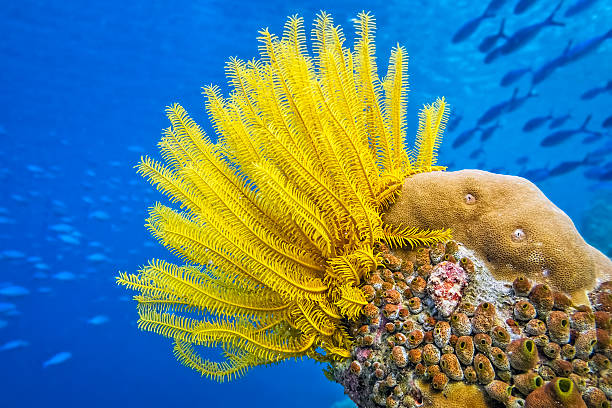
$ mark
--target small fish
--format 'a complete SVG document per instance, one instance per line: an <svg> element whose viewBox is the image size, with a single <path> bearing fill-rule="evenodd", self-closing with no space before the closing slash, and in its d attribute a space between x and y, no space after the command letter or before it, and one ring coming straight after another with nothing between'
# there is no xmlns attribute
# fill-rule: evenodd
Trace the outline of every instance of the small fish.
<svg viewBox="0 0 612 408"><path fill-rule="evenodd" d="M518 91L516 89L511 100L509 101L507 109L508 112L513 112L517 110L519 108L530 98L537 96L537 92L536 94L531 88L526 95L519 97L516 96Z"/></svg>
<svg viewBox="0 0 612 408"><path fill-rule="evenodd" d="M555 132L545 137L539 144L544 147L549 147L557 145L565 141L575 134L586 132L587 133L591 132L587 130L586 127L591 118L591 115L589 115L584 122L580 128L563 130Z"/></svg>
<svg viewBox="0 0 612 408"><path fill-rule="evenodd" d="M584 92L580 97L581 100L587 100L592 99L599 95L599 94L612 91L612 80L608 81L606 85L592 88Z"/></svg>
<svg viewBox="0 0 612 408"><path fill-rule="evenodd" d="M58 235L58 238L65 243L73 245L80 245L80 240L76 237L72 235L65 234L62 234Z"/></svg>
<svg viewBox="0 0 612 408"><path fill-rule="evenodd" d="M495 17L495 13L490 11L489 11L488 7L483 13L483 14L467 22L462 26L459 29L454 35L452 39L452 43L456 44L465 40L470 36L476 31L480 24L484 19L489 18Z"/></svg>
<svg viewBox="0 0 612 408"><path fill-rule="evenodd" d="M10 285L0 289L0 295L1 295L9 297L15 297L24 296L30 294L30 291L26 288L21 286L15 285Z"/></svg>
<svg viewBox="0 0 612 408"><path fill-rule="evenodd" d="M24 256L26 255L22 252L17 250L5 250L1 252L2 257L4 257L10 259L18 259L26 257Z"/></svg>
<svg viewBox="0 0 612 408"><path fill-rule="evenodd" d="M583 131L580 129L569 129L567 130L561 130L553 133L544 138L539 144L544 147L549 147L557 145L565 141L574 135Z"/></svg>
<svg viewBox="0 0 612 408"><path fill-rule="evenodd" d="M601 163L604 159L612 154L612 142L608 142L608 143L587 154L585 160L585 164L592 165L597 165Z"/></svg>
<svg viewBox="0 0 612 408"><path fill-rule="evenodd" d="M45 368L49 366L54 365L60 364L66 361L72 357L72 353L68 352L59 352L43 363L43 368Z"/></svg>
<svg viewBox="0 0 612 408"><path fill-rule="evenodd" d="M502 55L501 48L501 46L499 46L494 48L488 52L484 59L484 63L486 64L490 64Z"/></svg>
<svg viewBox="0 0 612 408"><path fill-rule="evenodd" d="M596 169L598 170L594 176L590 177L585 173L585 177L586 176L590 178L594 178L601 181L608 181L612 180L612 163L608 163L608 166L605 167L600 169Z"/></svg>
<svg viewBox="0 0 612 408"><path fill-rule="evenodd" d="M595 165L595 166L587 170L583 173L584 177L588 179L599 180L600 178L601 177L606 175L610 170L609 166L601 166ZM609 162L608 165L610 164Z"/></svg>
<svg viewBox="0 0 612 408"><path fill-rule="evenodd" d="M588 90L583 93L580 97L581 100L589 100L594 98L604 91L603 90L602 87L596 87Z"/></svg>
<svg viewBox="0 0 612 408"><path fill-rule="evenodd" d="M456 148L468 142L480 128L479 127L475 127L470 129L466 130L457 136L457 137L453 142L451 147Z"/></svg>
<svg viewBox="0 0 612 408"><path fill-rule="evenodd" d="M476 159L485 151L481 148L478 148L471 152L469 156L470 159Z"/></svg>
<svg viewBox="0 0 612 408"><path fill-rule="evenodd" d="M572 117L570 113L568 113L557 118L553 118L550 123L548 127L550 128L548 129L553 129L557 128L561 126L568 120Z"/></svg>
<svg viewBox="0 0 612 408"><path fill-rule="evenodd" d="M521 156L515 160L516 163L520 165L524 165L529 162L529 156Z"/></svg>
<svg viewBox="0 0 612 408"><path fill-rule="evenodd" d="M74 229L74 227L70 225L66 224L56 224L52 225L48 228L56 232L64 233L68 233L73 231Z"/></svg>
<svg viewBox="0 0 612 408"><path fill-rule="evenodd" d="M536 85L543 81L547 78L556 70L561 67L565 64L565 53L545 63L536 70L533 73L531 81L532 85Z"/></svg>
<svg viewBox="0 0 612 408"><path fill-rule="evenodd" d="M497 13L501 7L502 8L505 5L506 1L507 0L491 0L487 8L488 11L493 13Z"/></svg>
<svg viewBox="0 0 612 408"><path fill-rule="evenodd" d="M0 217L0 224L16 224L16 221L13 219L7 217L1 216Z"/></svg>
<svg viewBox="0 0 612 408"><path fill-rule="evenodd" d="M549 170L546 168L536 168L538 169L533 169L525 171L520 174L520 176L526 178L534 183L537 182L543 181L549 178Z"/></svg>
<svg viewBox="0 0 612 408"><path fill-rule="evenodd" d="M549 114L549 115L537 117L533 118L529 120L523 125L522 130L525 132L530 132L537 129L543 125L548 121L553 118L552 114Z"/></svg>
<svg viewBox="0 0 612 408"><path fill-rule="evenodd" d="M145 149L143 147L136 145L130 145L132 146L128 146L127 149L128 151L136 153L141 153L145 152Z"/></svg>
<svg viewBox="0 0 612 408"><path fill-rule="evenodd" d="M449 119L447 123L446 130L449 132L453 132L458 126L463 118L464 117L460 114L451 114L451 116Z"/></svg>
<svg viewBox="0 0 612 408"><path fill-rule="evenodd" d="M568 49L565 53L565 57L564 64L575 61L591 53L595 50L606 40L612 37L612 29L606 33L586 40L580 43L575 46Z"/></svg>
<svg viewBox="0 0 612 408"><path fill-rule="evenodd" d="M588 144L593 143L599 140L603 137L603 133L595 131L588 131L589 135L590 136L585 137L582 141L583 144Z"/></svg>
<svg viewBox="0 0 612 408"><path fill-rule="evenodd" d="M564 15L566 17L571 17L584 11L594 4L597 0L576 0L566 11Z"/></svg>
<svg viewBox="0 0 612 408"><path fill-rule="evenodd" d="M66 271L62 271L53 275L53 278L58 280L67 281L76 279L76 275L74 273Z"/></svg>
<svg viewBox="0 0 612 408"><path fill-rule="evenodd" d="M498 33L485 37L481 42L478 48L480 52L486 53L492 48L493 48L499 39L507 39L507 37L504 33L505 19L502 19Z"/></svg>
<svg viewBox="0 0 612 408"><path fill-rule="evenodd" d="M603 121L601 126L604 128L609 129L607 128L612 128L612 115L608 117Z"/></svg>
<svg viewBox="0 0 612 408"><path fill-rule="evenodd" d="M483 143L484 142L491 138L496 129L500 127L500 123L496 122L494 125L481 129L481 131L480 139Z"/></svg>
<svg viewBox="0 0 612 408"><path fill-rule="evenodd" d="M89 218L92 218L98 220L105 221L103 220L108 220L110 219L110 215L107 212L100 210L96 211L95 211L90 214L89 213Z"/></svg>
<svg viewBox="0 0 612 408"><path fill-rule="evenodd" d="M570 49L573 43L573 40L569 40L561 55L553 59L548 61L541 66L535 71L533 72L532 81L532 86L541 82L545 79L549 77L555 70L565 65L566 61L566 56Z"/></svg>
<svg viewBox="0 0 612 408"><path fill-rule="evenodd" d="M43 173L44 171L44 169L36 165L30 164L26 166L26 168L27 170L33 173Z"/></svg>
<svg viewBox="0 0 612 408"><path fill-rule="evenodd" d="M29 342L22 340L18 339L20 340L16 340L10 341L1 346L0 347L0 352L5 351L21 348L29 346Z"/></svg>
<svg viewBox="0 0 612 408"><path fill-rule="evenodd" d="M98 262L96 263L102 262L109 261L109 258L105 255L101 253L95 253L90 255L86 258L86 259L93 262Z"/></svg>
<svg viewBox="0 0 612 408"><path fill-rule="evenodd" d="M108 316L102 315L97 315L87 321L88 324L97 325L101 325L108 322L110 320Z"/></svg>
<svg viewBox="0 0 612 408"><path fill-rule="evenodd" d="M530 67L525 67L527 68L522 68L513 70L506 73L502 79L501 78L500 84L502 87L506 87L517 81L527 73L532 72L532 68Z"/></svg>
<svg viewBox="0 0 612 408"><path fill-rule="evenodd" d="M521 14L531 7L534 3L535 4L536 0L519 0L514 9L513 13L517 15Z"/></svg>
<svg viewBox="0 0 612 408"><path fill-rule="evenodd" d="M574 170L584 164L584 160L578 160L576 161L569 161L563 162L553 168L549 172L550 177L557 176L568 173Z"/></svg>
<svg viewBox="0 0 612 408"><path fill-rule="evenodd" d="M490 122L494 120L506 112L511 101L515 99L518 91L518 87L514 91L512 96L510 100L503 101L493 106L486 111L478 120L477 124L482 125Z"/></svg>
<svg viewBox="0 0 612 408"><path fill-rule="evenodd" d="M537 36L541 30L548 26L565 26L565 23L556 21L554 19L556 13L562 5L563 0L561 0L551 14L543 21L521 28L508 38L504 44L500 46L501 54L507 55L518 50L523 47Z"/></svg>
<svg viewBox="0 0 612 408"><path fill-rule="evenodd" d="M0 302L0 313L5 313L11 311L16 310L16 305L12 303L4 302Z"/></svg>

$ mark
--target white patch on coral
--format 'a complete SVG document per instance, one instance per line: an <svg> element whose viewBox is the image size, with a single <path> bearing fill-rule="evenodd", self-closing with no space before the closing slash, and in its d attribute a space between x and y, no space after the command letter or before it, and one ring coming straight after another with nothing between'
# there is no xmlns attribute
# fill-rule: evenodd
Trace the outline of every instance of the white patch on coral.
<svg viewBox="0 0 612 408"><path fill-rule="evenodd" d="M502 306L511 302L512 290L511 283L495 279L483 261L477 257L474 251L467 249L463 244L459 243L459 248L456 255L458 259L465 257L469 258L474 265L474 272L469 277L468 285L464 290L465 294L468 290L471 296L470 301L476 304L484 302L489 302L495 305L499 314L503 314L507 307ZM511 307L510 312L504 319L511 318Z"/></svg>

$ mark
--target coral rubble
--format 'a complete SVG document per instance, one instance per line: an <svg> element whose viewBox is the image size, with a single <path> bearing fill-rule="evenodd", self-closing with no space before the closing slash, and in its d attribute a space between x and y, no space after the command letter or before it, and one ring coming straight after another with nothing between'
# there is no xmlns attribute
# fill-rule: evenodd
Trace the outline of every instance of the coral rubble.
<svg viewBox="0 0 612 408"><path fill-rule="evenodd" d="M612 353L610 338L612 315L605 308L604 301L590 305L576 305L559 291L521 275L512 282L502 282L496 279L489 266L461 244L450 243L403 253L400 259L384 245L380 247L385 260L380 268L367 279L363 290L369 294L366 314L349 326L356 343L349 360L331 363L327 375L342 384L346 392L359 407L455 407L463 406L482 407L608 407L612 394L610 364ZM605 282L589 293L592 299L608 299L612 284ZM424 283L413 284L425 279L427 291L420 290ZM420 306L415 308L415 298ZM393 313L387 311L391 304Z"/></svg>

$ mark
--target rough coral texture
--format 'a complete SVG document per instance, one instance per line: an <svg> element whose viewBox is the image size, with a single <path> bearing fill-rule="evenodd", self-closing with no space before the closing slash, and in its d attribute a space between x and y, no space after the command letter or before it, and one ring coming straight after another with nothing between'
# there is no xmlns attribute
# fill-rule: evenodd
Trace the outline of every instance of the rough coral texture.
<svg viewBox="0 0 612 408"><path fill-rule="evenodd" d="M462 297L462 291L467 283L467 275L464 269L455 263L445 261L436 265L429 277L427 287L429 293L435 304L437 310L443 315L448 317L454 311Z"/></svg>
<svg viewBox="0 0 612 408"><path fill-rule="evenodd" d="M557 207L532 183L520 177L500 175L478 170L463 170L454 172L439 172L419 174L406 179L400 197L383 218L385 222L434 229L449 227L453 229L454 239L470 246L482 260L486 261L495 277L506 280L512 280L521 273L530 278L572 295L574 299L585 301L584 292L593 288L597 279L608 280L612 277L612 262L603 254L585 242L576 229L570 218Z"/></svg>
<svg viewBox="0 0 612 408"><path fill-rule="evenodd" d="M607 407L612 396L611 348L612 316L609 309L612 304L612 282L604 282L589 293L590 304L582 305L553 300L563 298L562 293L542 284L535 284L522 275L512 283L499 281L492 274L485 263L462 245L450 241L446 246L440 245L408 252L400 258L381 245L385 264L368 278L364 286L368 302L365 315L349 325L350 334L355 339L350 358L345 361L332 363L327 372L329 378L342 384L350 398L360 407L425 407L499 407L536 408ZM415 296L412 283L427 276L430 283L436 275L446 278L438 281L443 286L449 275L467 283L449 296L459 299L449 316L439 308L448 305L436 299L432 290L421 291L418 284L419 296ZM538 311L530 320L515 320L517 306L521 308ZM420 307L414 308L414 298L419 299ZM570 331L568 338L557 333Z"/></svg>

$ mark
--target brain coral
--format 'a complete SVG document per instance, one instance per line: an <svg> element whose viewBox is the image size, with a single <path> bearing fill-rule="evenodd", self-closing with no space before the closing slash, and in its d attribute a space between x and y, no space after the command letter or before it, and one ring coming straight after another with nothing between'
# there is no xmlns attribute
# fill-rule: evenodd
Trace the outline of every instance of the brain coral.
<svg viewBox="0 0 612 408"><path fill-rule="evenodd" d="M453 172L418 174L405 180L400 198L388 211L383 220L388 223L412 225L422 228L434 228L453 227L454 239L467 244L489 263L497 278L510 280L520 274L525 274L536 281L548 283L557 289L579 296L596 284L596 278L609 279L612 273L612 263L607 257L584 241L568 216L552 203L534 184L523 178L497 174L476 170L464 170Z"/></svg>

